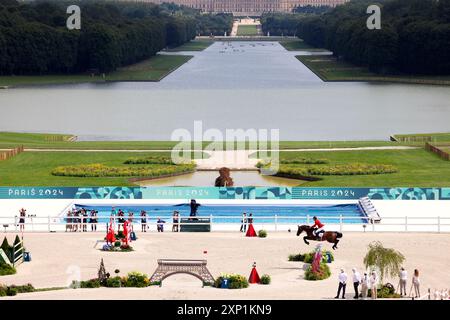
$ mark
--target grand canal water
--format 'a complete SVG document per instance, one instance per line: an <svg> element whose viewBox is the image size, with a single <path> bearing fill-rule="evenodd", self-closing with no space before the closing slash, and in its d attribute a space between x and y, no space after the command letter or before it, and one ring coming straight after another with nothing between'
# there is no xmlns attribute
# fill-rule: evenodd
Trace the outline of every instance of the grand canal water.
<svg viewBox="0 0 450 320"><path fill-rule="evenodd" d="M192 53L195 57L159 83L123 83L64 85L20 88L0 90L0 131L69 133L77 135L83 140L169 140L174 129L185 128L192 131L194 120L203 120L203 128L232 129L280 129L280 139L285 140L357 140L388 139L389 134L450 131L450 88L441 86L353 83L324 83L294 57L297 53L287 51L276 42L217 42L202 52Z"/></svg>

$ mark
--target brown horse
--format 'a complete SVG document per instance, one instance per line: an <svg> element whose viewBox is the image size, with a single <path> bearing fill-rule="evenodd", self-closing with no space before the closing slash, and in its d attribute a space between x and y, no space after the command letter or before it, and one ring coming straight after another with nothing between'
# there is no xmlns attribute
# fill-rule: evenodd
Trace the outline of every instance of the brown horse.
<svg viewBox="0 0 450 320"><path fill-rule="evenodd" d="M313 234L313 230L314 230L311 226L305 225L298 225L298 227L297 236L298 236L304 231L305 231L307 235L303 238L304 242L309 246L309 242L306 240L321 241L326 241L334 244L332 247L333 250L337 249L337 245L339 242L338 238L342 238L343 234L339 232L329 231L323 232L322 236L317 237Z"/></svg>

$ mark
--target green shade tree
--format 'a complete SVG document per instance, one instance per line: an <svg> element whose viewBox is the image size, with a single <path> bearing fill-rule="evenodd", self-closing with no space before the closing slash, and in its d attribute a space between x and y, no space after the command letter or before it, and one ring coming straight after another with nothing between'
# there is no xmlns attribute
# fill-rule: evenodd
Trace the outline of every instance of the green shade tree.
<svg viewBox="0 0 450 320"><path fill-rule="evenodd" d="M369 244L369 249L364 259L364 263L366 268L377 268L380 273L380 279L382 283L384 279L387 275L393 277L397 276L402 265L406 258L399 252L391 248L387 248L383 247L382 242L377 241Z"/></svg>

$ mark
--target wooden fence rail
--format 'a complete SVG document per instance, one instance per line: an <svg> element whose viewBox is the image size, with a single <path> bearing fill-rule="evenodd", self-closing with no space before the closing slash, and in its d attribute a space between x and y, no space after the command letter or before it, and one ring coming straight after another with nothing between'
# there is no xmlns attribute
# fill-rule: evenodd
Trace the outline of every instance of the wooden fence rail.
<svg viewBox="0 0 450 320"><path fill-rule="evenodd" d="M24 151L24 145L17 147L13 149L6 151L1 151L0 154L0 161L7 160L15 156Z"/></svg>
<svg viewBox="0 0 450 320"><path fill-rule="evenodd" d="M437 146L431 144L427 142L425 145L425 149L436 154L440 157L448 161L450 160L450 154L447 152L441 149Z"/></svg>

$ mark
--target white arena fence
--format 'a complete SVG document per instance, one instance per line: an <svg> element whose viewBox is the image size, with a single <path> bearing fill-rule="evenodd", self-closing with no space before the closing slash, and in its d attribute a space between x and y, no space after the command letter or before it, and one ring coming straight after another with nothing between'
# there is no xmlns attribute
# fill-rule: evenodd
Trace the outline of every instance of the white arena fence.
<svg viewBox="0 0 450 320"><path fill-rule="evenodd" d="M341 215L335 216L317 217L326 223L325 230L329 231L350 232L419 232L450 233L450 217L431 216L425 217L392 216L384 217L379 222L371 220L368 218L359 218L354 216L348 217ZM178 223L173 223L173 217L160 215L160 218L165 221L164 226L164 230L171 230L173 225L181 226L185 224L194 225L211 225L211 231L239 231L241 224L241 217L233 216L224 216L204 215L193 217L184 216L178 217ZM24 232L65 232L71 226L78 226L78 231L82 230L83 225L86 226L87 232L91 232L91 224L87 216L87 223L66 223L67 219L82 219L82 217L50 216L34 216L25 218L24 228ZM310 216L303 217L281 216L273 215L275 216L253 216L253 225L257 231L263 229L269 231L290 231L296 233L298 224L304 224L311 225L313 222ZM0 216L0 231L7 232L20 232L19 216ZM156 230L157 221L156 218L147 216L147 224L149 231ZM133 216L133 230L139 232L141 229L141 217L137 216ZM97 232L106 232L107 228L107 222L99 222L97 225ZM182 223L181 221L190 218L209 218L209 222L201 222L191 221ZM367 222L352 222L356 219L366 220ZM325 222L330 219L337 222L329 223ZM118 219L119 218L115 217L116 228ZM120 218L128 219L127 215ZM104 216L97 218L105 220Z"/></svg>

